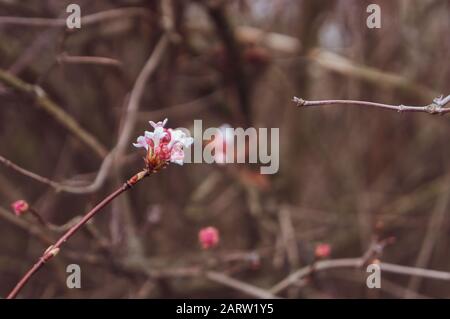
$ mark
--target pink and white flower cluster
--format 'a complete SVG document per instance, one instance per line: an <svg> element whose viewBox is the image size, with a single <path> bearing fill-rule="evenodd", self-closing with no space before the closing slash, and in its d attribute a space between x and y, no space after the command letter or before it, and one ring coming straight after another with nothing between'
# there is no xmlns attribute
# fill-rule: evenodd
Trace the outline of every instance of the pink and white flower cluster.
<svg viewBox="0 0 450 319"><path fill-rule="evenodd" d="M190 147L193 142L193 138L188 136L184 131L177 129L164 128L167 122L167 118L166 120L155 123L152 121L149 122L153 128L153 132L145 131L144 135L137 138L137 143L133 143L134 146L140 148L145 148L147 152L146 163L151 170L160 168L169 162L172 162L181 165L183 165L185 155L184 148Z"/></svg>

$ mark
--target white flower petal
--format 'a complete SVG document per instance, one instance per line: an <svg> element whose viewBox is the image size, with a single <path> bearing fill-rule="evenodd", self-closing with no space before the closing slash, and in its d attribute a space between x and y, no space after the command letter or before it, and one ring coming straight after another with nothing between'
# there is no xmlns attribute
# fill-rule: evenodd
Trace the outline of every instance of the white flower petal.
<svg viewBox="0 0 450 319"><path fill-rule="evenodd" d="M166 136L167 133L165 132L163 127L157 126L159 127L156 127L153 133L152 138L154 142L155 147L159 146L160 142L161 139Z"/></svg>
<svg viewBox="0 0 450 319"><path fill-rule="evenodd" d="M139 136L137 139L137 143L133 143L134 146L138 148L146 148L144 149L148 150L148 145L144 136Z"/></svg>
<svg viewBox="0 0 450 319"><path fill-rule="evenodd" d="M144 133L145 137L149 138L149 139L153 138L154 133L153 132L145 131Z"/></svg>
<svg viewBox="0 0 450 319"><path fill-rule="evenodd" d="M160 121L156 123L152 121L149 121L150 125L155 129L158 127L164 127L168 120L167 118L162 121Z"/></svg>
<svg viewBox="0 0 450 319"><path fill-rule="evenodd" d="M171 151L171 154L170 161L177 164L182 165L183 165L184 158L185 156L183 148L181 144L180 143L176 143L178 144L175 144Z"/></svg>
<svg viewBox="0 0 450 319"><path fill-rule="evenodd" d="M169 147L171 147L176 144L179 143L180 143L185 147L189 147L193 142L193 138L187 136L185 132L181 130L175 130L169 129L169 130L171 134L171 140L169 144Z"/></svg>
<svg viewBox="0 0 450 319"><path fill-rule="evenodd" d="M193 143L194 139L191 137L185 137L179 140L179 141L183 146L184 147L190 147Z"/></svg>

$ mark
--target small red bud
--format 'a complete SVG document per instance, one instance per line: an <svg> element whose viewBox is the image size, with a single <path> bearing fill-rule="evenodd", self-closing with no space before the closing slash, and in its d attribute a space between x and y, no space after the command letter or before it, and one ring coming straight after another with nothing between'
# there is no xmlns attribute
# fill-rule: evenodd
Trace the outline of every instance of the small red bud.
<svg viewBox="0 0 450 319"><path fill-rule="evenodd" d="M218 230L214 227L207 227L200 230L198 235L199 241L203 249L207 249L211 248L215 246L219 243L219 234Z"/></svg>
<svg viewBox="0 0 450 319"><path fill-rule="evenodd" d="M25 213L29 210L29 204L24 200L17 200L11 204L11 207L14 213L18 216L20 216Z"/></svg>
<svg viewBox="0 0 450 319"><path fill-rule="evenodd" d="M329 256L331 252L331 248L329 244L324 243L322 244L318 244L315 249L315 256L318 258L325 258Z"/></svg>

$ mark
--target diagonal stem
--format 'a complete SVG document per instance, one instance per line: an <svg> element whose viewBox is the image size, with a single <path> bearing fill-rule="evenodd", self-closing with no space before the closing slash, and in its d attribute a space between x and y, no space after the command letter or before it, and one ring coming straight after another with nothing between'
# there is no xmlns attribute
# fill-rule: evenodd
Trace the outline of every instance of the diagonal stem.
<svg viewBox="0 0 450 319"><path fill-rule="evenodd" d="M57 190L59 190L61 186L60 184L51 180L47 178L30 171L16 164L11 161L0 155L0 163L1 163L7 167L10 168L23 175L33 179L37 181L50 186L56 189Z"/></svg>
<svg viewBox="0 0 450 319"><path fill-rule="evenodd" d="M128 190L135 184L150 174L149 170L145 170L138 173L127 181L119 188L108 196L98 204L73 226L61 237L57 241L57 242L49 247L32 267L20 280L9 294L6 299L14 299L17 295L28 282L33 275L48 261L58 253L62 244L66 242L71 237L84 225L102 209L106 206L122 193Z"/></svg>

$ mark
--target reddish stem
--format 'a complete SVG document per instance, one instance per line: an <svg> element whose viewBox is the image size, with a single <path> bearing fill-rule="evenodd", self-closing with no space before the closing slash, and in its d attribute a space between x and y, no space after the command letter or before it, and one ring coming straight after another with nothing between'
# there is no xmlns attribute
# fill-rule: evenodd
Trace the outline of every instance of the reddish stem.
<svg viewBox="0 0 450 319"><path fill-rule="evenodd" d="M55 244L50 246L33 266L20 280L9 294L6 299L14 299L17 295L27 283L29 280L44 264L58 253L61 246L97 213L117 197L145 177L149 175L149 171L144 171L135 175L131 178L115 191L98 204L83 217L78 223L73 226L61 237L58 240Z"/></svg>
<svg viewBox="0 0 450 319"><path fill-rule="evenodd" d="M33 207L29 208L29 212L35 217L42 226L47 227L48 227L48 223L46 221Z"/></svg>

